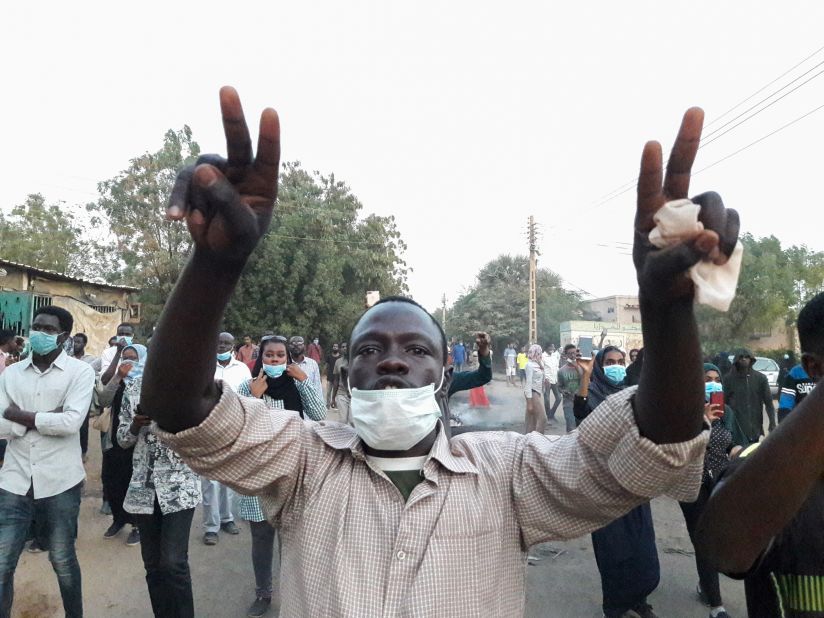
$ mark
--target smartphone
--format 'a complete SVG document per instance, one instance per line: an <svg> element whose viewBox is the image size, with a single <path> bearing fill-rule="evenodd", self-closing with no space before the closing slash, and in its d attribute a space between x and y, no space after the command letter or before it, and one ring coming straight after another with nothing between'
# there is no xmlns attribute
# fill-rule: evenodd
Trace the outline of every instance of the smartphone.
<svg viewBox="0 0 824 618"><path fill-rule="evenodd" d="M579 337L578 344L578 349L580 353L580 358L583 360L592 360L593 342L593 337Z"/></svg>
<svg viewBox="0 0 824 618"><path fill-rule="evenodd" d="M724 392L714 392L710 394L710 405L720 405L720 412L722 416L724 412Z"/></svg>

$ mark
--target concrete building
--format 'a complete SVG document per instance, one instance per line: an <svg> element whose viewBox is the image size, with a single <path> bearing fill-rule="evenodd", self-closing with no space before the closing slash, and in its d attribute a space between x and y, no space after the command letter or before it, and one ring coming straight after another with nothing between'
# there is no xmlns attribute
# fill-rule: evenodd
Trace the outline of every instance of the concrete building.
<svg viewBox="0 0 824 618"><path fill-rule="evenodd" d="M623 324L615 322L577 320L560 323L560 343L562 348L569 343L577 345L580 337L585 336L592 337L594 346L598 345L602 331L606 330L607 334L604 340L604 346L613 345L627 352L634 348L643 348L643 337L640 323Z"/></svg>
<svg viewBox="0 0 824 618"><path fill-rule="evenodd" d="M603 345L614 345L625 351L643 347L643 337L641 327L641 317L638 297L630 295L615 295L583 301L581 305L582 315L580 320L564 322L560 325L560 342L562 347L571 343L577 345L579 338L583 336L592 337L596 346L600 340L601 333L606 329L607 333Z"/></svg>
<svg viewBox="0 0 824 618"><path fill-rule="evenodd" d="M605 328L608 332L603 345L614 345L628 352L630 349L643 347L643 338L641 328L641 316L638 297L630 295L617 295L582 301L582 320L561 323L560 341L562 346L571 343L577 344L579 336L592 336L596 345L600 339L600 334ZM778 319L773 327L763 332L753 333L743 345L758 351L798 349L795 327L787 328L782 319Z"/></svg>
<svg viewBox="0 0 824 618"><path fill-rule="evenodd" d="M137 325L140 321L140 305L136 298L140 288L112 285L83 279L6 260L0 259L0 327L12 330L21 336L28 337L33 314L40 306L51 305L66 308L74 318L74 333L84 332L89 338L87 349L91 354L99 355L107 345L109 338L115 334L118 323L129 322Z"/></svg>
<svg viewBox="0 0 824 618"><path fill-rule="evenodd" d="M616 295L582 301L583 319L604 322L616 322L620 324L641 324L641 316L638 296L624 295Z"/></svg>

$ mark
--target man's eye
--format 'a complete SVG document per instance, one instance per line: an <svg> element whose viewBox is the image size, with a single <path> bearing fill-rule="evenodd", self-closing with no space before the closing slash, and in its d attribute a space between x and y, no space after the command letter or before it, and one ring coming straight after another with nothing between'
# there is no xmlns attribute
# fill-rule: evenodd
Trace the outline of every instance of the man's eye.
<svg viewBox="0 0 824 618"><path fill-rule="evenodd" d="M415 346L409 349L409 350L412 354L420 356L426 355L430 352L425 348L417 346Z"/></svg>
<svg viewBox="0 0 824 618"><path fill-rule="evenodd" d="M358 351L358 355L367 355L372 354L377 352L379 350L374 346L366 346L364 347L359 349Z"/></svg>

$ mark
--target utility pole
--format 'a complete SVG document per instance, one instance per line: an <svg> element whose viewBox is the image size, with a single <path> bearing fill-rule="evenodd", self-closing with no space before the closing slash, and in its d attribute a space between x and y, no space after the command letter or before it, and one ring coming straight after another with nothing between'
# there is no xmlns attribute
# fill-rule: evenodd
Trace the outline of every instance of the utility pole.
<svg viewBox="0 0 824 618"><path fill-rule="evenodd" d="M445 293L442 296L442 327L444 331L445 333L446 331L446 315L447 299Z"/></svg>
<svg viewBox="0 0 824 618"><path fill-rule="evenodd" d="M534 216L530 215L528 227L529 249L530 250L529 265L529 340L530 344L537 343L537 291L536 286L537 252L536 226Z"/></svg>

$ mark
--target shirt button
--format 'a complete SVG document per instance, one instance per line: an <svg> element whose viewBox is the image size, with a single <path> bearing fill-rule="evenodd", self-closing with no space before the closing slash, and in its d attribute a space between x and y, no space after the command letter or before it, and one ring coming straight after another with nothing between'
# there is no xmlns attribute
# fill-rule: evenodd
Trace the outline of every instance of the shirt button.
<svg viewBox="0 0 824 618"><path fill-rule="evenodd" d="M403 550L399 550L396 555L397 559L400 561L401 561L405 560L406 556L406 554Z"/></svg>

